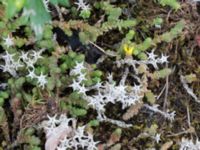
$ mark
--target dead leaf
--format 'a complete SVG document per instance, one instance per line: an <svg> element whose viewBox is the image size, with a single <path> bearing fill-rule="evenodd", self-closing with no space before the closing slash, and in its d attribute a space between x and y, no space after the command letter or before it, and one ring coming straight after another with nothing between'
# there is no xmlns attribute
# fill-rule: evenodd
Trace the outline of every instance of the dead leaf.
<svg viewBox="0 0 200 150"><path fill-rule="evenodd" d="M58 145L60 141L61 140L65 138L67 135L67 137L71 137L73 133L73 128L68 126L66 124L62 124L57 127L55 128L54 129L53 133L48 134L47 132L46 137L47 139L45 145L45 150L56 150L56 148Z"/></svg>
<svg viewBox="0 0 200 150"><path fill-rule="evenodd" d="M162 145L161 150L167 150L173 145L173 141L168 141L170 142L166 142L166 143Z"/></svg>
<svg viewBox="0 0 200 150"><path fill-rule="evenodd" d="M142 108L143 104L143 102L137 102L137 103L133 105L127 110L125 114L124 113L122 118L124 119L122 120L128 120L134 116L138 114L139 110Z"/></svg>
<svg viewBox="0 0 200 150"><path fill-rule="evenodd" d="M119 141L121 137L121 132L122 132L120 128L119 128L115 130L111 135L107 143L108 148L109 147Z"/></svg>

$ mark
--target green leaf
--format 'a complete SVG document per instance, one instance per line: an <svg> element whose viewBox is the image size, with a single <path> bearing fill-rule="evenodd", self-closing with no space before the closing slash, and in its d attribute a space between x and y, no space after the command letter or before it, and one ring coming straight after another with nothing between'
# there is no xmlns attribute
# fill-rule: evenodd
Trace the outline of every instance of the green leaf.
<svg viewBox="0 0 200 150"><path fill-rule="evenodd" d="M88 32L79 32L79 36L80 40L83 44L88 44L90 40L90 37Z"/></svg>
<svg viewBox="0 0 200 150"><path fill-rule="evenodd" d="M39 138L35 136L31 136L26 139L28 143L30 143L32 145L39 145L41 142Z"/></svg>
<svg viewBox="0 0 200 150"><path fill-rule="evenodd" d="M44 25L47 23L50 23L51 19L51 17L49 13L50 12L47 12L43 3L41 0L27 0L27 6L26 4L25 9L28 11L32 11L33 13L26 17L29 17L30 19L31 28L34 30L35 34L37 39L41 39L43 34Z"/></svg>
<svg viewBox="0 0 200 150"><path fill-rule="evenodd" d="M94 127L99 126L99 121L97 120L91 120L88 124L89 126Z"/></svg>
<svg viewBox="0 0 200 150"><path fill-rule="evenodd" d="M47 82L48 80L47 84L47 88L51 91L55 88L55 83L56 85L55 80L53 77L52 77L48 78Z"/></svg>
<svg viewBox="0 0 200 150"><path fill-rule="evenodd" d="M6 24L2 21L0 21L0 29L2 29L6 27Z"/></svg>
<svg viewBox="0 0 200 150"><path fill-rule="evenodd" d="M14 0L15 5L18 11L20 11L24 6L26 2L26 0Z"/></svg>
<svg viewBox="0 0 200 150"><path fill-rule="evenodd" d="M149 37L145 39L144 42L137 46L139 47L137 47L140 51L144 51L151 47L153 43L151 37L150 39Z"/></svg>
<svg viewBox="0 0 200 150"><path fill-rule="evenodd" d="M1 106L0 109L0 125L3 125L6 121L6 115L4 110Z"/></svg>
<svg viewBox="0 0 200 150"><path fill-rule="evenodd" d="M81 10L81 13L78 15L84 19L86 19L90 17L91 13L91 11L89 10Z"/></svg>
<svg viewBox="0 0 200 150"><path fill-rule="evenodd" d="M59 5L59 4L63 6L69 7L70 5L70 4L69 0L50 0L50 4L51 3L54 5Z"/></svg>
<svg viewBox="0 0 200 150"><path fill-rule="evenodd" d="M29 135L30 136L34 134L35 130L34 128L28 128L25 133L25 135Z"/></svg>
<svg viewBox="0 0 200 150"><path fill-rule="evenodd" d="M1 96L0 99L0 106L3 106L5 101Z"/></svg>
<svg viewBox="0 0 200 150"><path fill-rule="evenodd" d="M16 88L21 89L21 88L25 82L25 77L22 77L18 78L15 82L15 84Z"/></svg>
<svg viewBox="0 0 200 150"><path fill-rule="evenodd" d="M146 97L148 102L152 104L155 104L156 98L155 100L155 95L153 94L151 90L150 90L145 93L145 97Z"/></svg>
<svg viewBox="0 0 200 150"><path fill-rule="evenodd" d="M159 79L164 78L171 74L172 72L173 71L169 68L165 68L158 71L155 71L153 74L153 78L155 79Z"/></svg>
<svg viewBox="0 0 200 150"><path fill-rule="evenodd" d="M6 17L9 19L13 17L16 13L17 12L17 8L14 2L12 1L14 0L7 0L6 9Z"/></svg>
<svg viewBox="0 0 200 150"><path fill-rule="evenodd" d="M71 115L78 117L79 116L85 116L87 114L87 110L80 108L72 107L72 109L70 111Z"/></svg>
<svg viewBox="0 0 200 150"><path fill-rule="evenodd" d="M162 6L166 6L167 5L176 10L180 9L180 7L181 7L179 2L176 0L159 0L159 2Z"/></svg>
<svg viewBox="0 0 200 150"><path fill-rule="evenodd" d="M4 98L2 99L6 99L10 96L9 95L7 92L3 91L0 92L0 97Z"/></svg>

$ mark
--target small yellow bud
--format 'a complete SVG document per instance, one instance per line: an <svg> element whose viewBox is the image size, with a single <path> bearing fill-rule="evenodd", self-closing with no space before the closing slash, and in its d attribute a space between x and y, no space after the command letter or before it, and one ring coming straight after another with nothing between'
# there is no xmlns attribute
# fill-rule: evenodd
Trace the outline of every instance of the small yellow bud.
<svg viewBox="0 0 200 150"><path fill-rule="evenodd" d="M124 44L124 47L123 48L126 55L131 56L133 53L134 47L127 45L129 44Z"/></svg>

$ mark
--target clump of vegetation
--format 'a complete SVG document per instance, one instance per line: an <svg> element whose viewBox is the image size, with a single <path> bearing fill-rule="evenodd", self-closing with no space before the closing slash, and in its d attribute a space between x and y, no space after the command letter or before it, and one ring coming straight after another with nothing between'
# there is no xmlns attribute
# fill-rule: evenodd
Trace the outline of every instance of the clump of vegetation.
<svg viewBox="0 0 200 150"><path fill-rule="evenodd" d="M37 150L45 148L46 150L55 149L86 149L90 150L101 149L179 149L193 148L199 149L198 137L199 133L198 120L191 121L190 114L193 103L199 103L198 95L199 83L197 76L200 76L199 65L197 71L189 73L179 66L183 64L182 58L185 54L180 49L189 43L186 36L189 32L188 18L178 17L182 12L181 8L190 5L194 7L191 2L182 3L177 0L155 0L147 1L148 5L143 1L102 1L76 0L78 1L60 0L1 0L0 5L0 30L2 34L0 40L0 79L0 126L1 130L0 139L0 149L24 149ZM193 100L191 104L175 100L177 96L188 96ZM183 87L186 92L182 95L177 88ZM169 81L178 82L169 89ZM197 57L186 61L196 61L200 61ZM190 139L187 134L196 139L196 143ZM174 66L178 66L179 73ZM182 131L183 127L187 130Z"/></svg>

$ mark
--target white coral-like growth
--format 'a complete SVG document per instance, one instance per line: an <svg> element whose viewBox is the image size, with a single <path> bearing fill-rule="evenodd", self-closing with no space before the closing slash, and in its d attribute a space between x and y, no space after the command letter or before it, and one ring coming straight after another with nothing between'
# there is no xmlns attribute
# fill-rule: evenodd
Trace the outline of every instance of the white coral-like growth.
<svg viewBox="0 0 200 150"><path fill-rule="evenodd" d="M126 64L133 67L137 74L137 70L138 71L136 66L139 65L144 64L148 65L152 65L155 69L158 69L158 64L161 64L168 63L168 56L167 56L163 54L161 55L163 56L159 57L155 54L154 53L155 50L152 50L149 54L147 51L147 56L148 56L147 60L139 60L131 59L129 58L120 60L116 62L117 66L120 67L122 67L120 66Z"/></svg>
<svg viewBox="0 0 200 150"><path fill-rule="evenodd" d="M13 38L8 35L7 38L3 38L4 40L4 45L8 47L6 48L8 48L14 45L14 43Z"/></svg>
<svg viewBox="0 0 200 150"><path fill-rule="evenodd" d="M84 63L76 63L76 66L71 70L70 75L76 76L74 80L73 78L73 83L69 86L72 87L74 91L76 91L82 95L84 99L88 102L88 105L92 106L96 111L97 109L98 116L97 118L101 121L108 121L115 124L120 125L123 127L127 127L128 126L123 123L125 122L118 122L120 121L110 119L105 116L105 110L106 112L105 106L109 103L115 104L119 102L120 103L122 104L122 109L125 109L135 104L140 101L141 101L144 96L146 89L145 85L144 85L141 80L143 80L138 76L137 75L139 71L138 70L138 66L143 65L151 65L156 69L158 69L158 64L161 64L168 63L167 57L168 58L169 57L162 54L160 58L155 54L153 49L150 53L146 53L148 57L147 60L136 60L129 58L124 59L116 62L118 67L121 67L121 65L125 65L132 66L136 74L134 77L137 81L137 84L133 83L134 86L125 84L127 76L128 76L129 72L128 67L121 80L118 84L113 80L113 78L112 74L108 75L107 79L108 80L101 83L98 83L90 87L86 87L83 83L84 80L86 80L86 73L87 68L85 68ZM160 114L171 121L173 121L175 116L175 112L164 112L158 109L158 105L151 106L147 105L143 105L150 110ZM93 90L93 94L88 95L87 92L91 90Z"/></svg>
<svg viewBox="0 0 200 150"><path fill-rule="evenodd" d="M4 65L0 65L0 69L4 70L2 71L5 72L9 72L12 76L16 77L14 76L17 76L17 70L21 67L23 67L22 63L21 65L19 58L17 61L14 57L15 57L15 54L11 54L6 51L5 55L0 56L0 58L4 60L5 64Z"/></svg>
<svg viewBox="0 0 200 150"><path fill-rule="evenodd" d="M190 140L183 138L182 139L180 143L180 147L179 150L200 150L200 141L197 139L195 143L191 140Z"/></svg>
<svg viewBox="0 0 200 150"><path fill-rule="evenodd" d="M5 90L7 86L7 83L0 83L0 89L1 89Z"/></svg>
<svg viewBox="0 0 200 150"><path fill-rule="evenodd" d="M45 148L47 150L56 150L54 149L61 150L73 149L77 150L81 148L81 149L88 150L97 150L97 144L100 142L95 142L92 134L88 133L85 132L85 126L80 126L76 128L75 126L76 120L73 118L67 118L66 115L63 114L58 117L56 115L52 117L48 116L49 120L45 121L41 124L41 126L45 131L46 135L46 139ZM72 125L69 124L72 123Z"/></svg>
<svg viewBox="0 0 200 150"><path fill-rule="evenodd" d="M40 88L41 87L43 90L44 88L47 83L47 78L46 80L47 75L43 75L43 73L42 73L38 76L36 76L37 80L37 82Z"/></svg>
<svg viewBox="0 0 200 150"><path fill-rule="evenodd" d="M43 90L44 88L47 83L47 75L44 75L42 72L39 76L35 74L35 69L33 68L32 70L28 70L29 74L26 76L29 77L32 79L37 79L38 86L42 88Z"/></svg>
<svg viewBox="0 0 200 150"><path fill-rule="evenodd" d="M20 56L16 57L16 54L11 54L6 51L5 54L0 56L0 59L3 59L5 63L3 64L5 65L0 65L0 69L4 71L2 72L7 72L11 74L12 76L16 77L17 75L17 71L22 67L26 67L28 70L29 74L27 76L31 78L32 79L36 78L39 86L40 87L45 88L43 87L47 84L46 75L44 75L41 73L38 77L34 72L35 68L34 67L35 63L39 60L38 59L42 58L41 54L43 53L44 49L42 49L38 51L32 50L31 50L27 52L26 53L22 51Z"/></svg>
<svg viewBox="0 0 200 150"><path fill-rule="evenodd" d="M172 113L162 111L158 109L159 105L156 104L152 106L145 104L144 106L148 109L156 113L158 113L167 119L171 121L175 121L174 120L176 113L175 111L170 112Z"/></svg>
<svg viewBox="0 0 200 150"><path fill-rule="evenodd" d="M88 6L86 2L83 1L85 0L77 0L79 1L74 3L77 5L78 5L78 11L79 9L84 10L89 10L90 9L89 4Z"/></svg>
<svg viewBox="0 0 200 150"><path fill-rule="evenodd" d="M141 90L142 92L142 87L140 86L135 86L129 89L131 90L127 91L127 86L123 83L120 82L120 83L121 84L117 85L110 74L108 77L108 81L107 81L103 83L97 83L99 84L92 86L94 87L85 87L83 83L82 85L82 81L86 78L84 73L82 73L83 70L87 70L86 69L83 64L84 63L77 63L77 65L72 69L70 74L72 75L76 75L77 77L76 81L75 78L70 86L74 89L73 90L77 91L83 95L84 95L84 98L88 101L89 105L93 106L96 109L101 112L105 112L105 108L104 108L108 103L112 103L114 104L118 102L120 102L122 105L122 109L124 109L134 104L138 101L139 101L141 97L140 94ZM88 91L92 89L97 91L98 92L94 95L89 96L85 93Z"/></svg>
<svg viewBox="0 0 200 150"><path fill-rule="evenodd" d="M158 133L152 138L157 142L155 143L159 143L161 140L160 136L162 135Z"/></svg>
<svg viewBox="0 0 200 150"><path fill-rule="evenodd" d="M122 104L122 109L124 109L130 106L135 104L136 102L141 100L142 97L140 95L142 91L142 86L140 85L136 85L132 87L129 87L129 90L127 90L128 86L125 85L125 83L126 77L121 79L120 84L116 84L116 83L113 79L112 75L108 75L108 81L106 81L102 83L98 83L90 87L84 87L86 86L82 83L86 78L86 73L83 72L87 69L84 66L83 62L81 63L77 63L75 67L71 70L70 74L76 76L76 79L74 79L72 84L69 86L73 88L73 90L78 92L78 93L82 94L83 98L89 103L87 104L93 107L93 108L97 110L98 115L98 119L101 121L107 120L108 122L108 118L105 115L105 106L109 103L115 104L118 102ZM92 90L96 91L95 94L91 95L87 95L86 92ZM120 123L112 120L109 121L111 122L115 122L115 124L123 124L122 122Z"/></svg>
<svg viewBox="0 0 200 150"><path fill-rule="evenodd" d="M40 55L44 52L45 49L40 49L39 51L31 50L27 52L26 53L22 52L20 57L18 58L20 59L24 62L27 68L34 68L34 64L38 61L38 59L44 58Z"/></svg>

